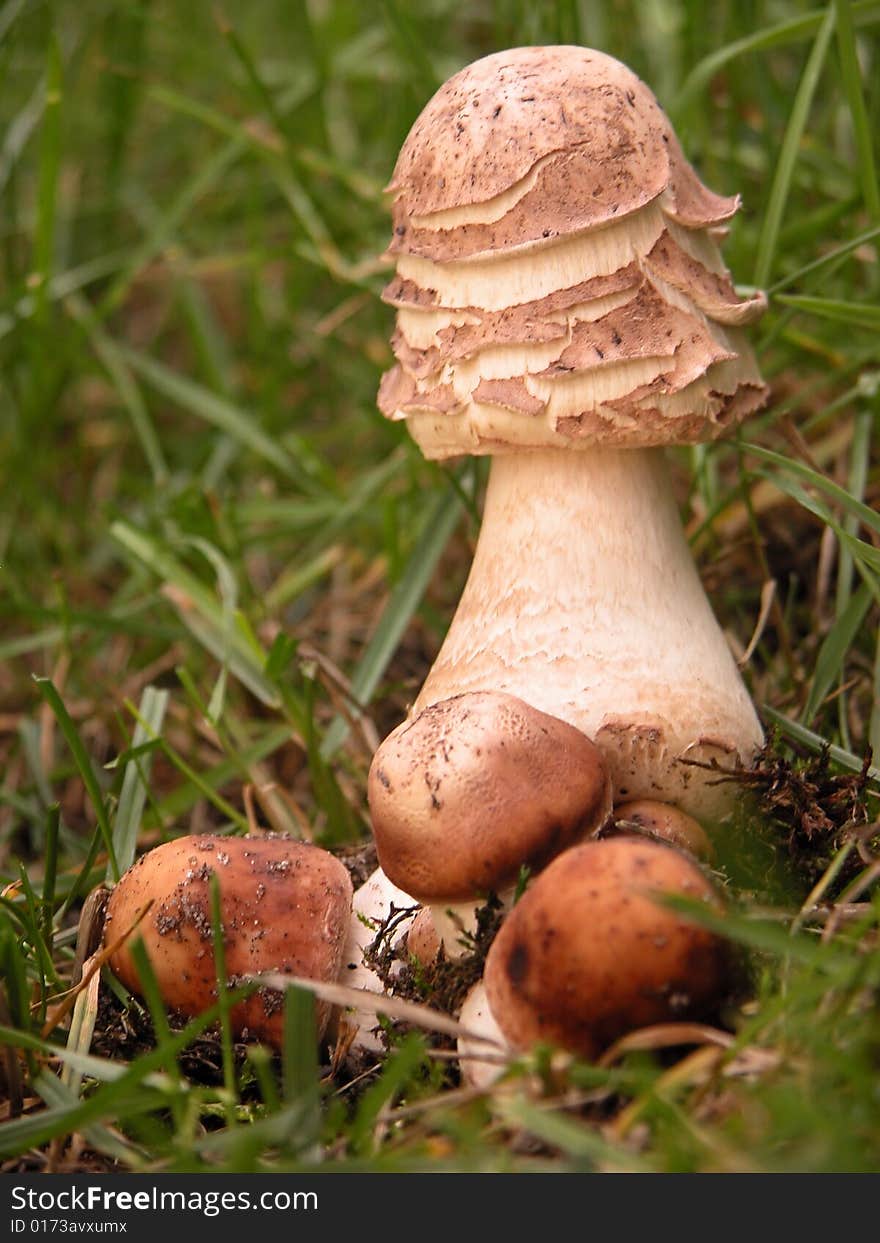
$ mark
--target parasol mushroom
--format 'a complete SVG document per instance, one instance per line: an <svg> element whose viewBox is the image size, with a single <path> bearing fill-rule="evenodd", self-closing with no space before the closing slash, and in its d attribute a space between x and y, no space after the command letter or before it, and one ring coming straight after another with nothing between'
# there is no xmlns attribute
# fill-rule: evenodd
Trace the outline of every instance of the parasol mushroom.
<svg viewBox="0 0 880 1243"><path fill-rule="evenodd" d="M444 644L411 710L411 721L433 706L472 692L503 692L576 727L600 747L611 772L615 801L649 798L670 801L697 815L718 816L731 798L706 770L680 761L749 763L763 738L757 716L699 580L685 540L663 457L663 446L715 440L764 403L767 393L741 327L763 311L764 295L738 298L716 243L739 204L705 188L684 157L669 123L647 86L615 59L581 47L532 47L493 54L468 67L442 86L413 125L391 179L397 271L384 296L397 308L396 365L383 379L378 404L387 417L404 421L427 457L438 459L468 453L493 455L483 521L470 576Z"/></svg>

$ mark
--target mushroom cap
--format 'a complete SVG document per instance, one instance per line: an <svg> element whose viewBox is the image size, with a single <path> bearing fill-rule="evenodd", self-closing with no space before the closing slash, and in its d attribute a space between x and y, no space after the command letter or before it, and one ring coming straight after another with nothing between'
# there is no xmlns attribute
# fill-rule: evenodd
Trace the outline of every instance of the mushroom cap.
<svg viewBox="0 0 880 1243"><path fill-rule="evenodd" d="M511 1044L521 1049L543 1040L591 1059L621 1035L648 1024L703 1017L718 1003L729 981L729 949L722 939L656 902L651 894L678 894L718 906L717 896L696 863L672 847L638 838L618 837L576 846L558 857L528 888L505 920L487 955L484 977L492 1014Z"/></svg>
<svg viewBox="0 0 880 1243"><path fill-rule="evenodd" d="M669 215L691 229L717 225L733 216L740 200L715 195L703 185L685 158L669 122L650 89L620 61L590 48L565 45L509 49L478 60L449 79L426 105L403 144L388 190L394 196L392 253L408 253L445 262L547 243L555 238L595 228L627 216L665 194Z"/></svg>
<svg viewBox="0 0 880 1243"><path fill-rule="evenodd" d="M155 848L141 858L125 873L109 897L104 936L108 942L127 929L150 899L154 904L134 934L143 938L165 1005L189 1018L212 1006L217 998L209 880L214 873L220 885L220 909L227 974L231 988L238 977L272 971L333 983L338 978L349 921L353 885L343 864L325 850L281 835L230 837L207 834L180 838ZM231 1010L234 1033L282 1047L283 994L262 988ZM110 965L127 989L143 992L127 940L111 957ZM329 1007L320 1003L317 1010L320 1037L329 1018Z"/></svg>
<svg viewBox="0 0 880 1243"><path fill-rule="evenodd" d="M398 365L383 377L378 406L390 419L406 419L411 433L429 459L547 447L585 448L600 443L631 448L713 440L765 403L767 393L751 351L738 329L761 314L767 302L761 293L739 298L715 244L719 224L734 215L740 200L716 195L700 183L652 92L621 62L585 47L523 47L487 56L454 75L430 100L405 140L390 185L398 272L384 296L400 309L393 345Z"/></svg>
<svg viewBox="0 0 880 1243"><path fill-rule="evenodd" d="M574 45L516 47L485 56L462 69L441 86L415 121L403 145L387 190L414 215L424 216L489 201L524 179L537 163L548 156L582 148L593 165L596 191L607 195L610 182L617 196L613 216L647 201L646 186L663 190L669 179L669 166L684 161L679 149L670 143L671 126L652 92L625 64L599 51Z"/></svg>
<svg viewBox="0 0 880 1243"><path fill-rule="evenodd" d="M649 835L689 852L699 859L708 860L713 857L714 852L710 839L698 821L671 803L648 799L639 799L617 805L614 810L614 821L624 830L632 824Z"/></svg>
<svg viewBox="0 0 880 1243"><path fill-rule="evenodd" d="M514 884L523 865L536 870L568 846L600 828L610 812L610 784L604 761L595 745L577 729L534 708L511 695L481 690L434 704L390 733L374 756L368 779L368 796L379 862L394 884L423 902L467 901Z"/></svg>

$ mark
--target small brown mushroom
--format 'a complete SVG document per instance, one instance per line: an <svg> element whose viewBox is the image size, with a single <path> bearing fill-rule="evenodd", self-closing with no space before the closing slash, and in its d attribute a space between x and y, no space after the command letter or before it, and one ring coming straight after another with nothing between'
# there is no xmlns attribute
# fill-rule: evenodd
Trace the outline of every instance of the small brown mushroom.
<svg viewBox="0 0 880 1243"><path fill-rule="evenodd" d="M212 874L218 877L223 944L230 988L243 977L270 971L330 982L338 980L353 890L346 868L326 850L282 836L237 837L198 835L167 842L143 856L125 873L109 897L104 934L108 943L133 924L150 900L153 905L134 934L142 936L163 1000L169 1009L189 1017L199 1014L218 1000L211 911L210 884ZM282 1047L283 994L264 987L231 1010L235 1035ZM110 965L125 987L140 994L141 986L128 941L111 956ZM324 1033L330 1009L322 1002L317 1008L319 1037Z"/></svg>
<svg viewBox="0 0 880 1243"><path fill-rule="evenodd" d="M392 732L377 751L369 773L368 794L379 862L389 879L420 901L435 903L470 901L513 885L523 865L537 870L562 850L599 829L610 812L610 786L605 764L596 747L578 730L509 695L487 691L457 696L433 705Z"/></svg>
<svg viewBox="0 0 880 1243"><path fill-rule="evenodd" d="M520 1050L545 1040L591 1060L624 1033L654 1023L705 1018L719 1003L729 982L730 960L726 941L657 901L657 895L680 895L719 907L717 895L697 864L670 846L624 836L576 846L556 859L531 885L506 918L487 955L484 979L492 1015L511 1045Z"/></svg>
<svg viewBox="0 0 880 1243"><path fill-rule="evenodd" d="M614 822L624 831L628 825L634 825L648 834L685 850L702 860L710 860L714 853L712 845L702 826L693 818L671 804L646 799L632 801L615 807Z"/></svg>

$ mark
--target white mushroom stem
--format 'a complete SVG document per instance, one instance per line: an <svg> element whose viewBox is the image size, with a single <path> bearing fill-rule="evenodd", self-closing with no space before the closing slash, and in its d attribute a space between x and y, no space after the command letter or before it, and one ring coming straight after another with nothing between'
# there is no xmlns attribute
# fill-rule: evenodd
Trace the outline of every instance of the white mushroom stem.
<svg viewBox="0 0 880 1243"><path fill-rule="evenodd" d="M459 959L472 952L472 939L478 931L478 913L486 901L482 899L455 903L444 902L426 903L424 908L430 912L438 939L448 959ZM500 903L500 909L506 913L513 905L516 887L507 887L499 891L495 896Z"/></svg>
<svg viewBox="0 0 880 1243"><path fill-rule="evenodd" d="M468 1085L485 1091L503 1074L506 1067L504 1056L509 1046L491 1011L482 979L468 993L459 1015L459 1022L471 1035L461 1035L457 1043L462 1081ZM473 1039L474 1035L483 1039Z"/></svg>
<svg viewBox="0 0 880 1243"><path fill-rule="evenodd" d="M390 915L392 906L402 909L418 906L417 902L393 884L381 869L376 869L367 880L354 894L349 932L343 955L339 982L350 987L380 994L387 992L384 983L374 970L364 962L364 952L375 940L379 931ZM345 1022L356 1029L352 1045L376 1052L382 1051L384 1047L376 1032L379 1025L375 1010L370 1008L357 1008L345 1014ZM397 944L407 933L416 912L411 917L400 921L392 935L392 943Z"/></svg>
<svg viewBox="0 0 880 1243"><path fill-rule="evenodd" d="M478 902L465 902L463 903L438 903L429 905L433 925L447 958L454 959L460 958L469 952L467 934L475 934L477 929L477 912L482 904Z"/></svg>
<svg viewBox="0 0 880 1243"><path fill-rule="evenodd" d="M761 728L726 641L711 610L685 540L661 450L588 448L583 450L523 449L493 458L482 527L470 576L443 647L414 705L413 715L434 703L475 690L505 691L577 727L598 744L610 766L616 801L651 797L672 801L694 815L718 816L730 801L729 786L710 784L713 775L680 760L749 762L762 741Z"/></svg>

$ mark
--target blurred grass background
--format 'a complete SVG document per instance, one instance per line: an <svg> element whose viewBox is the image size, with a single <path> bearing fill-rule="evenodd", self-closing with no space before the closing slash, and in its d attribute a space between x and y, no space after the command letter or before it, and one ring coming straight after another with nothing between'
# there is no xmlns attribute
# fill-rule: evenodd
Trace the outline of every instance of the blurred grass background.
<svg viewBox="0 0 880 1243"><path fill-rule="evenodd" d="M878 949L870 832L879 773L864 767L879 740L877 620L880 595L877 440L880 364L878 131L880 3L611 1L293 0L180 6L163 0L3 0L0 9L0 874L5 1046L26 1049L18 1103L10 1060L0 1150L36 1166L86 1151L127 1166L255 1168L269 1159L295 1166L321 1153L397 1167L429 1160L466 1168L877 1168L880 1143L876 1078ZM365 774L375 742L400 720L436 652L466 576L478 524L482 468L432 466L374 407L393 317L380 301L389 220L381 192L409 126L438 84L468 61L507 45L580 41L622 58L654 88L706 183L744 200L724 253L738 283L770 290L770 310L755 336L774 400L734 441L679 454L676 477L694 555L783 761L831 756L747 830L728 873L767 909L730 927L763 955L758 1001L740 1024L736 1056L752 1062L719 1086L732 1059L665 1091L666 1068L642 1054L613 1072L576 1067L563 1092L537 1069L520 1096L425 1107L391 1139L386 1114L396 1101L440 1098L439 1062L411 1035L351 1112L334 1096L304 1142L290 1138L290 1116L315 1105L309 1092L276 1097L257 1055L246 1063L261 1090L148 1081L170 1054L132 1058L128 1098L94 1059L84 1082L54 1087L41 1040L70 1041L47 1002L69 978L80 899L104 876L112 881L140 851L176 833L270 827L336 846L365 836ZM859 909L831 920L849 929L842 947L797 910L814 884L821 900ZM617 1136L599 1126L626 1101ZM65 1138L89 1124L79 1149Z"/></svg>

